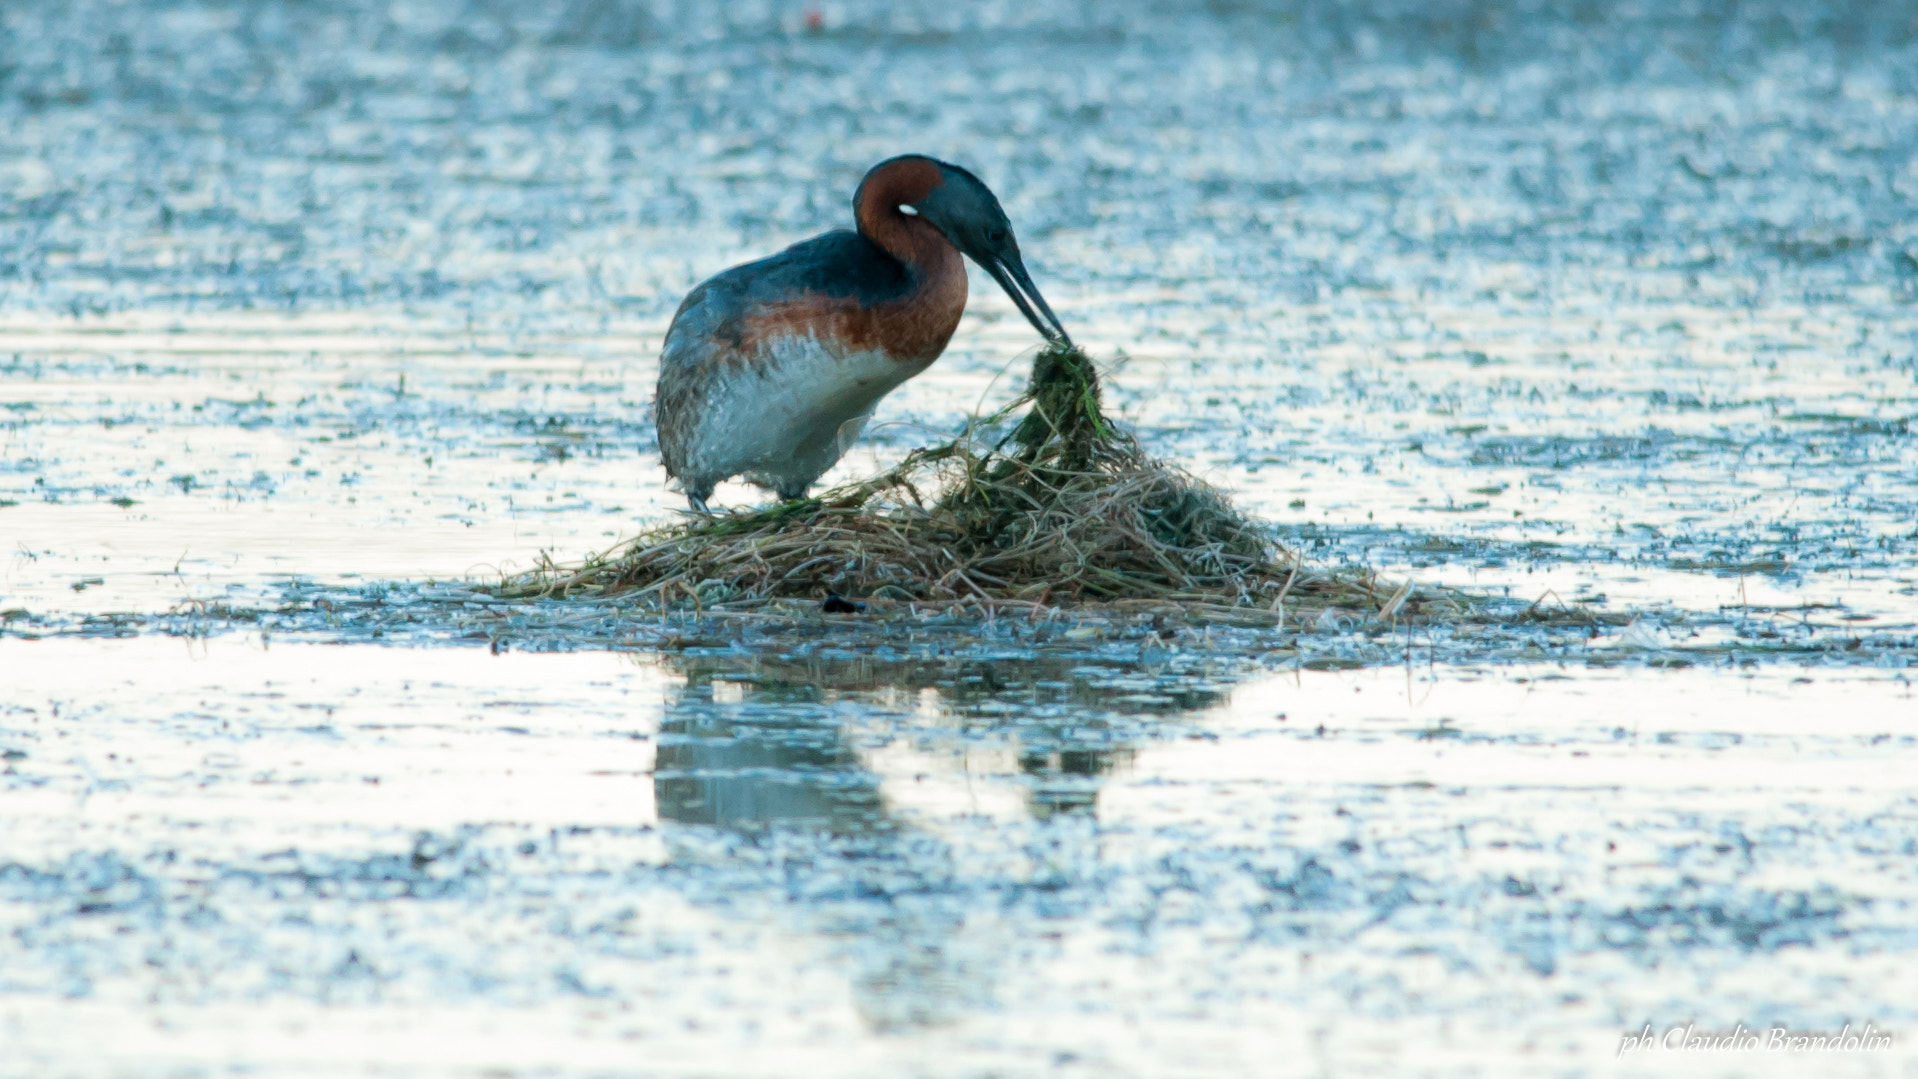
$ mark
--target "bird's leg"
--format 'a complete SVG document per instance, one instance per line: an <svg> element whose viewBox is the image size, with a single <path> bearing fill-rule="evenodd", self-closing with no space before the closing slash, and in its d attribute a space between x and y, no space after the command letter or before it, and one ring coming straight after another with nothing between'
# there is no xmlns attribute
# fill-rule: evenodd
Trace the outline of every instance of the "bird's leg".
<svg viewBox="0 0 1918 1079"><path fill-rule="evenodd" d="M796 501L806 497L811 485L810 483L803 483L796 486L790 485L781 485L775 488L775 494L781 501Z"/></svg>
<svg viewBox="0 0 1918 1079"><path fill-rule="evenodd" d="M711 516L711 512L707 504L707 499L712 493L713 489L711 485L703 486L688 486L685 491L690 506L693 511L703 516Z"/></svg>

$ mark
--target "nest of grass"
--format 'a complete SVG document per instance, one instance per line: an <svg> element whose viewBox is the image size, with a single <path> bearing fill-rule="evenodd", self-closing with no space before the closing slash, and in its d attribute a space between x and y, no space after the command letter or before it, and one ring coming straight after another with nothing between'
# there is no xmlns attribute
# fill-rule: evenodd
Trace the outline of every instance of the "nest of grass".
<svg viewBox="0 0 1918 1079"><path fill-rule="evenodd" d="M1403 618L1430 607L1458 608L1458 599L1382 581L1372 574L1313 567L1277 543L1270 528L1239 513L1224 494L1173 465L1154 459L1105 416L1094 363L1078 348L1055 345L1037 355L1027 392L1005 410L972 424L952 442L917 450L885 473L805 499L667 523L579 564L546 563L501 583L505 596L611 596L670 609L726 610L835 595L879 602L950 607L1109 605L1237 614L1268 623L1332 606ZM1001 431L1023 409L1012 430L988 445L985 432Z"/></svg>

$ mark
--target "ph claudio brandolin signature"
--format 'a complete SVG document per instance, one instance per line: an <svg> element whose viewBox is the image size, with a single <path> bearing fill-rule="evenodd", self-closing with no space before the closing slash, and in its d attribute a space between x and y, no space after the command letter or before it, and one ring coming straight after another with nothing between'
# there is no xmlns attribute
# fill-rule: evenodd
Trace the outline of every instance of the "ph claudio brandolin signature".
<svg viewBox="0 0 1918 1079"><path fill-rule="evenodd" d="M1648 1022L1641 1031L1623 1033L1616 1055L1621 1058L1629 1053L1662 1052L1738 1052L1849 1053L1886 1051L1893 1045L1893 1035L1868 1023L1856 1028L1849 1023L1839 1030L1794 1030L1781 1026L1750 1028L1740 1024L1729 1030L1711 1030L1699 1028L1690 1023L1657 1031Z"/></svg>

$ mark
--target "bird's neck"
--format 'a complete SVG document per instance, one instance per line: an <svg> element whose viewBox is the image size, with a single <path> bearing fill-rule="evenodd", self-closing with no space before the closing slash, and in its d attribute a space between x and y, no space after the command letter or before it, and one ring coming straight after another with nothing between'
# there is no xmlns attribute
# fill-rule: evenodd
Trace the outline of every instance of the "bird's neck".
<svg viewBox="0 0 1918 1079"><path fill-rule="evenodd" d="M878 247L917 273L933 272L957 260L958 252L941 232L921 218L901 211L900 206L922 202L944 180L936 165L923 159L905 159L893 162L869 176L861 186L854 212L858 231Z"/></svg>
<svg viewBox="0 0 1918 1079"><path fill-rule="evenodd" d="M941 178L931 162L903 160L872 176L863 185L854 211L859 233L904 266L913 282L907 295L887 306L886 351L898 359L927 364L942 351L962 316L967 296L967 277L962 255L937 228L920 218L900 211L899 206L922 201Z"/></svg>
<svg viewBox="0 0 1918 1079"><path fill-rule="evenodd" d="M895 207L889 214L875 214L871 220L863 213L859 219L859 232L883 251L904 265L917 281L926 282L938 280L954 272L964 277L963 261L959 252L938 229L921 219L900 213Z"/></svg>

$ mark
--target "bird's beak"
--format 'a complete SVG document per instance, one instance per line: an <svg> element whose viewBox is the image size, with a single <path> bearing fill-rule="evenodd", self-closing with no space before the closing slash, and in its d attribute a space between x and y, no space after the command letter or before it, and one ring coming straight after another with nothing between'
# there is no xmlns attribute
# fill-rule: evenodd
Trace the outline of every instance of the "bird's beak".
<svg viewBox="0 0 1918 1079"><path fill-rule="evenodd" d="M1071 346L1072 342L1064 327L1031 280L1018 254L1015 250L1006 254L996 254L979 261L1011 298L1030 323L1050 342Z"/></svg>

